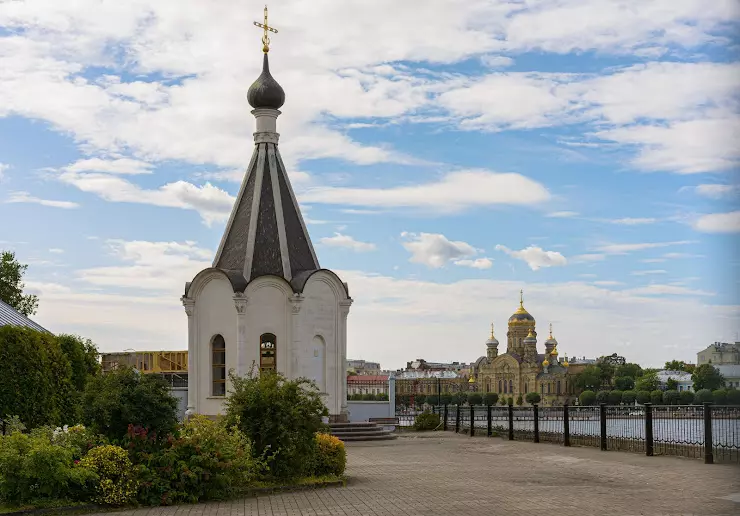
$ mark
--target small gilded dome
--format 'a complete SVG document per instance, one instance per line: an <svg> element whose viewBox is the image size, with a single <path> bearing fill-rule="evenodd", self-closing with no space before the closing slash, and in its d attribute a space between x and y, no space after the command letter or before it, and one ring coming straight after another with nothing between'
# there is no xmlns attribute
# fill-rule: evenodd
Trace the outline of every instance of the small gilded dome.
<svg viewBox="0 0 740 516"><path fill-rule="evenodd" d="M473 375L471 375L468 381L468 383L473 384L471 383L475 383L475 379Z"/></svg>
<svg viewBox="0 0 740 516"><path fill-rule="evenodd" d="M523 293L524 292L520 291L520 306L513 315L508 319L509 325L515 324L527 324L531 322L535 322L534 318L523 306Z"/></svg>
<svg viewBox="0 0 740 516"><path fill-rule="evenodd" d="M569 367L569 362L568 364L567 356L562 363L563 366L565 367Z"/></svg>
<svg viewBox="0 0 740 516"><path fill-rule="evenodd" d="M247 93L247 100L254 109L261 108L279 109L285 103L285 94L283 89L271 75L269 69L268 54L264 52L262 73L250 87Z"/></svg>
<svg viewBox="0 0 740 516"><path fill-rule="evenodd" d="M558 355L558 352L556 348L553 348L550 354L555 357L559 356Z"/></svg>
<svg viewBox="0 0 740 516"><path fill-rule="evenodd" d="M486 345L489 346L498 346L499 342L495 337L494 335L494 331L493 324L491 324L491 331L490 338L486 341Z"/></svg>
<svg viewBox="0 0 740 516"><path fill-rule="evenodd" d="M532 342L536 343L536 338L533 331L533 327L532 329L530 326L528 334L524 340L524 342Z"/></svg>
<svg viewBox="0 0 740 516"><path fill-rule="evenodd" d="M550 365L550 363L546 358L542 363L543 366L546 367Z"/></svg>

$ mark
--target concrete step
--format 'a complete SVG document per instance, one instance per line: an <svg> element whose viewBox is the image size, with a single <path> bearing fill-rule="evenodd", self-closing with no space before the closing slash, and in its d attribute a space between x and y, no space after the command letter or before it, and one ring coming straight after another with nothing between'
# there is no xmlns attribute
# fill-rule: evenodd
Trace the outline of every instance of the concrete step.
<svg viewBox="0 0 740 516"><path fill-rule="evenodd" d="M342 437L339 439L345 442L373 441L395 440L397 436L392 434L386 433L387 434L382 434L370 436L360 436Z"/></svg>
<svg viewBox="0 0 740 516"><path fill-rule="evenodd" d="M368 432L364 433L358 432L348 433L331 434L336 437L343 440L346 438L372 437L386 435L391 435L387 432Z"/></svg>
<svg viewBox="0 0 740 516"><path fill-rule="evenodd" d="M372 432L377 431L381 432L385 430L382 427L379 426L375 427L354 427L332 428L331 431L333 433L344 433L365 432Z"/></svg>
<svg viewBox="0 0 740 516"><path fill-rule="evenodd" d="M379 426L375 423L371 422L356 422L352 423L333 423L329 425L331 429L354 428L361 428L374 427Z"/></svg>

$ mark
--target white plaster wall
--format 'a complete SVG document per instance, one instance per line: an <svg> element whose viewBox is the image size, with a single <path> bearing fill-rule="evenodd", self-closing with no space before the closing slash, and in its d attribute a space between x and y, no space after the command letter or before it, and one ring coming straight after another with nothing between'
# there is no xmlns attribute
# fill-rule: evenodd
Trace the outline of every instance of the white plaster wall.
<svg viewBox="0 0 740 516"><path fill-rule="evenodd" d="M246 293L248 300L246 316L246 336L245 362L247 366L246 375L254 362L256 368L255 372L259 373L259 337L265 333L273 333L276 337L276 355L278 372L287 375L287 369L291 354L291 338L289 327L290 308L288 300L292 292L290 286L281 278L265 277L251 282L246 289Z"/></svg>
<svg viewBox="0 0 740 516"><path fill-rule="evenodd" d="M339 414L341 410L341 398L342 374L346 374L342 358L342 344L347 342L340 334L339 303L344 297L341 284L330 274L319 272L310 277L304 289L305 300L301 312L301 343L300 356L296 356L297 376L304 376L313 379L314 337L319 336L325 341L324 358L326 368L324 377L326 397L324 399L330 414Z"/></svg>
<svg viewBox="0 0 740 516"><path fill-rule="evenodd" d="M210 396L212 392L211 375L211 339L217 334L221 334L224 338L226 345L226 362L227 374L230 369L235 367L236 359L236 311L233 299L233 290L231 284L225 277L216 276L211 279L195 297L195 311L197 343L197 362L196 369L198 373L196 377L198 398L196 406L198 413L212 415L222 413L223 398ZM227 392L229 387L227 381Z"/></svg>

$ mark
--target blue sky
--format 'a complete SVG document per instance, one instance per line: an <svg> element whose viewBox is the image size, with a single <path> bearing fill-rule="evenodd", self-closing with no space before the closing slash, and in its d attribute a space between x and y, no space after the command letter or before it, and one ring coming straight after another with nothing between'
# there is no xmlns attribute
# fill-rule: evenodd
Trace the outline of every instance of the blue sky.
<svg viewBox="0 0 740 516"><path fill-rule="evenodd" d="M521 288L542 336L551 322L563 352L583 357L615 352L652 366L672 358L690 360L711 341L734 340L740 329L738 283L738 160L740 66L737 33L740 9L735 1L600 0L430 1L423 11L389 1L325 2L286 1L271 7L271 22L281 31L272 37L271 70L288 97L278 124L283 155L322 265L340 272L355 299L349 325L349 354L395 368L413 359L472 361L482 354L491 321L501 341ZM186 320L178 299L185 282L211 262L254 144L246 91L261 67L259 33L250 23L261 16L262 4L238 1L125 2L14 0L0 6L0 96L0 248L13 250L29 267L26 285L41 298L37 321L56 332L74 332L94 339L102 350L186 348Z"/></svg>

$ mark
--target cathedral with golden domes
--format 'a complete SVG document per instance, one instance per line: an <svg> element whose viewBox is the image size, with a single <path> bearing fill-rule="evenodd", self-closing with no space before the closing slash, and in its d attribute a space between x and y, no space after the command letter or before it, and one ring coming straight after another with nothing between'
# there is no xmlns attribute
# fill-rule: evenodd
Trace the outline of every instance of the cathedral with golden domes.
<svg viewBox="0 0 740 516"><path fill-rule="evenodd" d="M545 343L544 354L538 352L537 347L536 319L523 307L523 292L520 292L520 303L518 308L511 316L508 321L507 343L506 352L499 354L499 341L495 338L492 324L490 337L486 342L486 355L481 357L474 363L471 374L471 383L475 383L478 392L493 392L498 394L500 399L512 398L515 404L519 396L525 401L526 394L532 392L540 393L540 406L561 406L565 403L573 404L577 398L573 379L576 374L581 371L585 364L569 364L567 357L559 358L558 343L552 334L552 324L549 336Z"/></svg>

